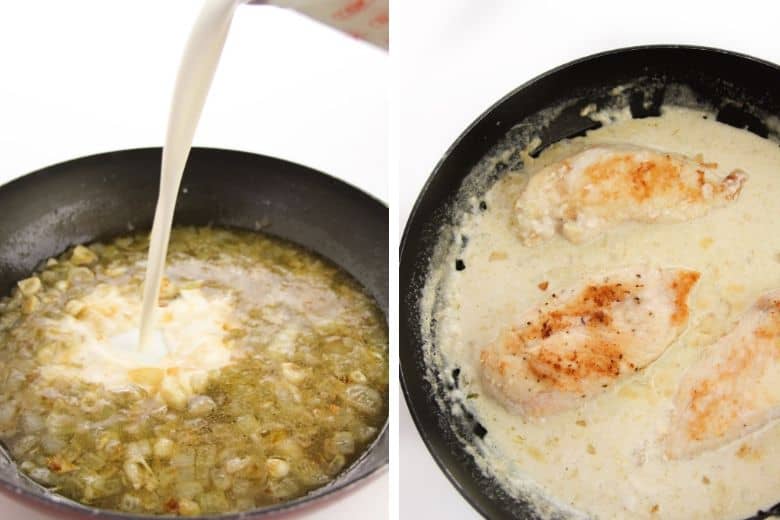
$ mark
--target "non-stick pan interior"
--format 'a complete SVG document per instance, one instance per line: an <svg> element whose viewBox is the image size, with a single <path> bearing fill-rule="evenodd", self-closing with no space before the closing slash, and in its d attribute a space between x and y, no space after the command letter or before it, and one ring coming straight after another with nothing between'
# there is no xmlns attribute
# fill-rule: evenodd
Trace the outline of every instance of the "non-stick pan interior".
<svg viewBox="0 0 780 520"><path fill-rule="evenodd" d="M448 396L448 389L457 384L457 374L442 374L423 357L419 300L431 265L440 252L454 246L452 233L446 232L468 206L463 193L472 194L488 187L508 169L523 165L519 152L538 137L534 154L555 141L579 135L603 124L585 115L592 109L626 109L636 118L658 115L664 104L708 109L717 120L777 140L780 129L777 117L780 112L780 69L775 65L733 53L712 49L681 46L649 46L611 51L572 62L535 79L507 95L476 120L449 149L428 180L408 220L402 243L399 280L401 297L399 342L402 382L407 402L423 439L446 475L474 507L489 518L538 518L529 502L504 490L498 482L481 471L468 451L478 445L477 438L490 434L465 410ZM760 511L755 518L764 518L767 514ZM499 153L508 159L495 161Z"/></svg>
<svg viewBox="0 0 780 520"><path fill-rule="evenodd" d="M388 308L388 213L383 204L354 188L322 173L285 161L247 153L216 149L194 148L190 154L176 208L175 225L213 225L263 231L298 243L328 258L353 275L373 297L386 315ZM29 275L42 260L60 253L71 245L109 237L134 229L148 229L151 225L159 185L160 147L106 153L55 165L20 178L0 188L0 294L6 294L16 281ZM304 497L269 510L285 510L351 484L386 464L388 459L387 425L368 451L344 474L332 483ZM40 488L18 477L15 468L0 455L0 489L17 491L30 503L39 507L52 504L48 499L41 500ZM59 517L86 518L90 510L75 504L68 506L56 505ZM138 518L138 516L111 513L106 518Z"/></svg>

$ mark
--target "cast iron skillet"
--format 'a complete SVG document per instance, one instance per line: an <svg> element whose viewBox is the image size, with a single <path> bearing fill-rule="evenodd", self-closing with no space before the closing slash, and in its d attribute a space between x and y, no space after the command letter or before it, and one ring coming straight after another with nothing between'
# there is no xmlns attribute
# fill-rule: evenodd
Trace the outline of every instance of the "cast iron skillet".
<svg viewBox="0 0 780 520"><path fill-rule="evenodd" d="M176 208L175 225L215 225L252 230L257 229L294 241L330 259L350 273L368 290L386 315L388 304L388 216L386 206L355 188L315 170L277 159L248 153L195 147L190 154ZM0 187L0 294L6 294L16 281L29 275L42 260L58 254L71 245L111 237L132 229L148 229L151 225L159 180L161 148L149 148L114 152L82 158L48 167L20 178ZM386 465L388 461L388 436L386 423L379 437L357 462L332 483L301 498L251 513L215 515L225 519L249 519L290 510L331 497ZM33 507L54 513L57 518L95 518L96 510L42 494L40 488L19 477L13 466L0 454L0 491ZM160 517L101 512L100 518L123 520Z"/></svg>
<svg viewBox="0 0 780 520"><path fill-rule="evenodd" d="M523 148L529 144L529 128L542 139L535 153L557 140L579 135L600 124L581 115L581 110L592 102L598 106L629 107L634 118L657 115L663 103L709 108L717 114L717 120L755 133L763 137L778 137L765 122L767 115L780 115L780 66L739 54L710 48L671 45L627 48L590 56L564 65L532 80L510 93L480 116L453 144L433 171L417 200L405 229L400 250L400 352L401 380L407 403L420 434L442 470L465 498L484 516L492 518L537 518L528 502L508 493L492 478L482 473L457 437L472 445L490 433L468 413L452 415L451 406L461 407L447 398L446 389L457 384L458 371L445 375L426 363L421 347L419 296L438 243L450 247L452 234L442 232L444 227L456 221L466 206L458 192L463 182L471 182L474 177L465 178L472 170L490 182L500 177L506 168L522 164L518 153L507 161L488 166L485 156L500 150ZM446 410L439 407L434 400L437 395L447 401ZM559 111L553 119L540 117L540 112ZM770 513L758 511L753 519L765 518ZM618 96L613 89L619 85L627 85ZM780 514L780 503L771 510Z"/></svg>

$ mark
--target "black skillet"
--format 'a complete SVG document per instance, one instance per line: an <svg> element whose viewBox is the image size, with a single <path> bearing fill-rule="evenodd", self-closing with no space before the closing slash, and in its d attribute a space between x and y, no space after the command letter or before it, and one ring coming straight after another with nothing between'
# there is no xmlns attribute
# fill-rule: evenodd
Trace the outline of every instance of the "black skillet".
<svg viewBox="0 0 780 520"><path fill-rule="evenodd" d="M386 315L388 308L388 214L386 206L355 188L324 174L296 164L250 153L195 147L190 154L176 208L175 225L213 225L252 230L260 228L265 232L296 242L328 258L353 275L373 297ZM58 254L71 245L112 237L132 229L148 229L151 225L159 182L161 148L151 148L114 152L82 158L48 167L20 178L0 187L0 294L6 294L16 281L29 275L42 260ZM388 461L388 437L386 424L379 437L357 462L332 483L301 498L252 513L207 516L201 518L248 519L289 511L306 506L316 507L316 502L336 498L350 486L386 465ZM11 464L0 453L0 492L61 518L83 519L96 517L97 511L41 492L41 488L19 477ZM149 517L100 511L99 518L114 520L135 520Z"/></svg>
<svg viewBox="0 0 780 520"><path fill-rule="evenodd" d="M468 413L454 415L449 410L453 405L446 390L457 384L458 371L445 375L425 362L421 348L421 327L419 297L437 245L450 247L450 234L442 232L449 224L455 223L468 206L459 191L463 183L488 185L509 168L522 164L519 153L511 154L506 161L491 161L497 152L525 148L534 134L542 139L534 154L558 140L579 135L601 124L581 114L586 106L594 102L597 107L629 108L634 118L656 116L664 103L710 109L721 122L748 130L762 137L778 137L766 123L766 115L780 115L780 66L742 55L715 49L675 45L638 47L610 51L571 62L534 79L510 93L480 116L453 144L436 167L419 196L406 225L400 250L400 352L401 380L407 403L420 434L441 469L465 498L483 515L490 518L538 518L528 502L507 492L491 477L480 471L458 437L473 445L490 433ZM773 511L780 514L780 504L768 511L758 511L753 519L765 518ZM437 396L447 401L446 411L435 404ZM464 268L452 264L451 269Z"/></svg>

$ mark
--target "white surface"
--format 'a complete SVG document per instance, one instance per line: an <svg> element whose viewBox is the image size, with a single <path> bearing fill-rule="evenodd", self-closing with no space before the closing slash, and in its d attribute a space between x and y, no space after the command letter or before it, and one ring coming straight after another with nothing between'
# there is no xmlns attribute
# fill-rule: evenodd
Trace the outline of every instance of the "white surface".
<svg viewBox="0 0 780 520"><path fill-rule="evenodd" d="M42 167L79 156L125 148L161 146L178 59L200 2L191 0L137 0L107 2L103 0L37 0L33 2L0 0L0 183ZM387 202L387 176L387 113L386 109L387 57L384 53L292 13L268 7L244 6L239 9L195 138L195 145L238 149L280 157L331 173ZM386 470L340 499L298 514L296 518L387 518L388 478ZM0 519L37 520L54 518L25 510L0 496Z"/></svg>
<svg viewBox="0 0 780 520"><path fill-rule="evenodd" d="M429 0L422 2L403 0L394 3L395 30L390 37L400 73L400 173L399 216L402 229L420 189L441 156L462 131L483 111L511 90L537 75L573 59L601 51L638 44L680 43L722 47L780 63L780 47L772 36L777 32L776 21L780 8L772 3L749 0L737 3L658 1L632 9L624 2L538 2L531 4L514 0ZM433 461L419 437L403 403L400 412L400 518L447 518L451 520L473 518L478 515L452 487Z"/></svg>

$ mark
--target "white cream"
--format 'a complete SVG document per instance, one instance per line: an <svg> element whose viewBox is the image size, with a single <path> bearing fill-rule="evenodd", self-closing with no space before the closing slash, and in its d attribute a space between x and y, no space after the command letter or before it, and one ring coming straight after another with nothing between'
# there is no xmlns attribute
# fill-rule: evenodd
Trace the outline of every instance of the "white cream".
<svg viewBox="0 0 780 520"><path fill-rule="evenodd" d="M167 134L163 151L160 188L151 235L141 317L140 349L145 351L155 326L155 314L165 262L177 195L195 131L226 39L235 8L240 4L240 0L206 0L192 31L183 55L176 81L169 117Z"/></svg>
<svg viewBox="0 0 780 520"><path fill-rule="evenodd" d="M706 161L717 162L727 171L741 167L750 176L737 202L690 222L670 224L623 224L589 243L577 245L557 236L547 243L532 248L521 245L512 223L512 207L529 173L512 171L485 195L488 210L467 215L457 234L469 237L464 252L457 245L447 256L443 270L434 271L424 292L425 322L437 317L436 348L443 354L440 368L447 372L460 366L460 389L455 391L488 431L476 460L513 492L541 496L576 515L594 518L741 519L780 501L780 421L729 445L689 460L667 461L659 443L667 428L673 396L683 370L703 354L703 347L717 339L762 292L780 287L780 236L777 216L780 212L780 148L777 143L704 118L701 113L680 109L667 109L662 117L620 121L589 133L586 137L548 149L537 161L526 162L530 172L565 156L584 143L630 143L694 156L701 153ZM545 296L586 276L626 265L683 266L701 271L702 277L691 298L690 326L660 359L639 374L578 409L539 420L523 420L484 395L477 373L479 350L525 310L540 302ZM466 269L455 272L454 258L463 259ZM443 305L434 306L437 288ZM549 282L546 292L539 289L540 282Z"/></svg>
<svg viewBox="0 0 780 520"><path fill-rule="evenodd" d="M143 351L138 346L138 317L140 310L138 299L114 286L101 285L79 300L83 306L76 315L46 322L47 340L63 345L52 359L48 359L41 370L44 377L78 380L102 385L111 391L121 390L131 385L140 385L152 395L158 395L169 405L180 408L192 394L201 391L210 370L218 369L232 362L231 346L224 338L226 330L234 326L231 316L235 310L228 296L206 296L198 289L184 290L157 313L159 327Z"/></svg>
<svg viewBox="0 0 780 520"><path fill-rule="evenodd" d="M66 375L115 389L131 383L140 384L154 393L159 393L170 405L181 407L183 400L197 390L192 381L203 381L203 374L230 363L230 352L221 340L229 308L225 302L207 301L196 291L184 291L164 309L157 307L177 195L195 131L223 48L234 12L241 0L206 0L193 28L182 58L175 85L161 165L160 188L151 235L142 305L138 305L134 298L120 295L118 291L89 295L95 301L87 303L89 320L70 319L54 325L73 345L62 360L45 368L47 375Z"/></svg>

